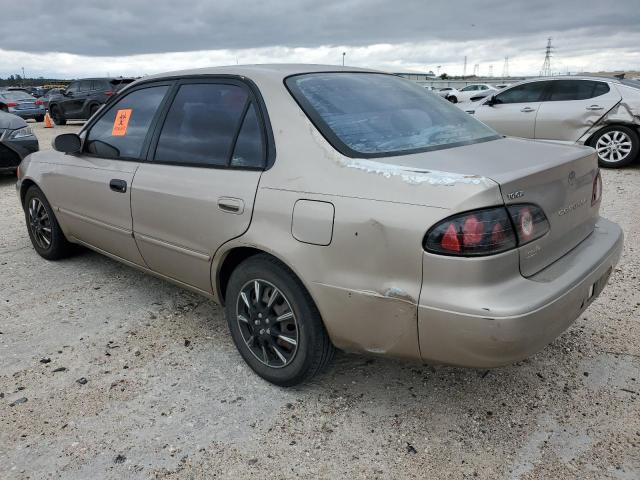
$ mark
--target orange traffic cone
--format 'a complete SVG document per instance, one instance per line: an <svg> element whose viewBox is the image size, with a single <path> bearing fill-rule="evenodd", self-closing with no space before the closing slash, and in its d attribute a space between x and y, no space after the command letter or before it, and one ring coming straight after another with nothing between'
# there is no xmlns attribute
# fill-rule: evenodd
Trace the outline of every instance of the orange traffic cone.
<svg viewBox="0 0 640 480"><path fill-rule="evenodd" d="M53 124L49 114L48 112L45 113L44 124L44 128L53 128Z"/></svg>

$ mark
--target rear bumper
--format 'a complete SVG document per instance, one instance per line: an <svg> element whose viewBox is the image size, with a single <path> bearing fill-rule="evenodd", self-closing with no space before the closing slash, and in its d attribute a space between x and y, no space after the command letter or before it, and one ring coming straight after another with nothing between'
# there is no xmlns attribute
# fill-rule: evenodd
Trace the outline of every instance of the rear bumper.
<svg viewBox="0 0 640 480"><path fill-rule="evenodd" d="M429 287L429 258L425 258L424 269L426 278L418 307L419 339L422 360L470 367L487 368L508 364L522 359L538 351L559 336L590 304L599 294L606 283L608 276L620 258L623 247L623 233L618 225L601 218L592 234L566 255L539 273L527 278L521 276L506 278L502 273L509 270L485 272L481 275L471 271L458 273L459 288L453 283L447 287L453 292ZM501 261L517 265L517 259L505 255ZM482 283L474 286L468 281L469 277ZM456 276L445 274L445 281Z"/></svg>
<svg viewBox="0 0 640 480"><path fill-rule="evenodd" d="M45 114L45 108L43 104L37 108L23 109L16 109L12 107L8 108L9 112L20 117L24 119L28 119L37 117Z"/></svg>

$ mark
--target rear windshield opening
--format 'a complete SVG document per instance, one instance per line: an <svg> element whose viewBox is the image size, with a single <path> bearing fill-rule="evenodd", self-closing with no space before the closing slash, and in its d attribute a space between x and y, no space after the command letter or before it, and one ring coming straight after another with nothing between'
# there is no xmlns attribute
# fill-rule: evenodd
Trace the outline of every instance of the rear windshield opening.
<svg viewBox="0 0 640 480"><path fill-rule="evenodd" d="M369 158L414 153L471 144L501 138L496 132L445 100L414 83L389 74L343 72L308 74L289 77L285 82L292 94L315 125L337 150L347 156Z"/></svg>

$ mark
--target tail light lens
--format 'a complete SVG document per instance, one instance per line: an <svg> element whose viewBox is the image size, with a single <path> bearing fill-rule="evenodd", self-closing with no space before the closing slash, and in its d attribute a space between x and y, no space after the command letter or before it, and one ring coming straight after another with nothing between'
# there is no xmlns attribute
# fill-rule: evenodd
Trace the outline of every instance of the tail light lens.
<svg viewBox="0 0 640 480"><path fill-rule="evenodd" d="M104 94L105 96L110 97L115 94L113 93L116 93L110 90L107 91L105 91Z"/></svg>
<svg viewBox="0 0 640 480"><path fill-rule="evenodd" d="M599 203L602 197L603 188L601 174L599 169L594 179L593 184L591 204L593 206Z"/></svg>
<svg viewBox="0 0 640 480"><path fill-rule="evenodd" d="M500 207L459 214L451 217L435 225L425 236L424 247L427 251L442 254L464 256L478 256L496 254L514 248L517 242L512 225L505 208Z"/></svg>
<svg viewBox="0 0 640 480"><path fill-rule="evenodd" d="M535 205L524 204L473 211L455 215L438 223L427 232L423 243L424 249L432 253L461 256L483 256L496 254L510 250L539 238L549 231L549 223L543 211Z"/></svg>
<svg viewBox="0 0 640 480"><path fill-rule="evenodd" d="M10 102L6 103L6 106L9 107L17 107L18 105L18 103L13 102Z"/></svg>
<svg viewBox="0 0 640 480"><path fill-rule="evenodd" d="M524 245L545 235L549 230L549 224L545 214L539 207L529 204L524 204L520 205L513 205L508 207L509 214L514 224L518 240L518 245Z"/></svg>
<svg viewBox="0 0 640 480"><path fill-rule="evenodd" d="M45 104L44 103L42 100L38 99L37 101L36 99L35 105L39 105L38 106Z"/></svg>

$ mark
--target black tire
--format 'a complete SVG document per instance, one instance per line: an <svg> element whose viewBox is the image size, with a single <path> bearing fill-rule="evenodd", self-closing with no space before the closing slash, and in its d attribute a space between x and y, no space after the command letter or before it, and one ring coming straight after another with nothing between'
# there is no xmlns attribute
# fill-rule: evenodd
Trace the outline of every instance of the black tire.
<svg viewBox="0 0 640 480"><path fill-rule="evenodd" d="M39 123L44 121L44 115L39 115L35 116L35 121Z"/></svg>
<svg viewBox="0 0 640 480"><path fill-rule="evenodd" d="M458 100L456 96L450 95L451 96L447 96L447 100L450 102L454 104L458 103Z"/></svg>
<svg viewBox="0 0 640 480"><path fill-rule="evenodd" d="M89 111L89 118L90 118L99 110L100 106L101 105L94 104L90 106Z"/></svg>
<svg viewBox="0 0 640 480"><path fill-rule="evenodd" d="M613 125L600 130L589 140L589 145L597 150L599 165L604 168L618 168L626 166L633 162L638 156L640 149L640 139L637 131L625 126L617 125Z"/></svg>
<svg viewBox="0 0 640 480"><path fill-rule="evenodd" d="M0 111L7 112L8 112L8 107L5 105L0 105Z"/></svg>
<svg viewBox="0 0 640 480"><path fill-rule="evenodd" d="M324 327L318 310L308 292L292 271L276 259L265 254L259 254L244 261L232 272L226 291L226 300L225 313L234 343L246 363L262 378L274 384L285 387L302 383L324 370L333 357L335 350ZM243 301L241 294L243 289L252 288L257 279L263 285L260 297L266 302L275 287L279 292L278 301L274 301L271 310L260 309L255 300L256 295L249 292L248 305ZM294 335L293 324L297 343L293 352L280 350L286 348L293 349L288 343L283 343L278 334ZM292 319L282 322L274 322L276 315L287 316L289 311L293 314ZM245 309L245 315L251 315L247 322L240 321L239 308ZM292 356L285 361L275 355L277 349ZM244 337L255 338L251 348ZM281 308L286 314L275 312L276 308ZM258 359L258 353L262 347L262 359ZM269 324L272 330L269 335Z"/></svg>
<svg viewBox="0 0 640 480"><path fill-rule="evenodd" d="M54 123L61 126L66 125L67 121L60 109L57 105L54 105L50 107L50 111L51 117Z"/></svg>
<svg viewBox="0 0 640 480"><path fill-rule="evenodd" d="M26 192L24 203L25 219L30 238L33 246L37 253L42 257L48 260L56 260L64 258L70 255L73 251L73 245L66 238L59 225L52 209L43 192L37 186L33 185ZM35 213L37 207L40 214L44 211L47 217L47 221L41 221L42 215L36 215L32 214L32 208ZM46 233L45 228L49 229L49 242L44 241L42 236ZM36 223L40 224L41 229L38 231Z"/></svg>

